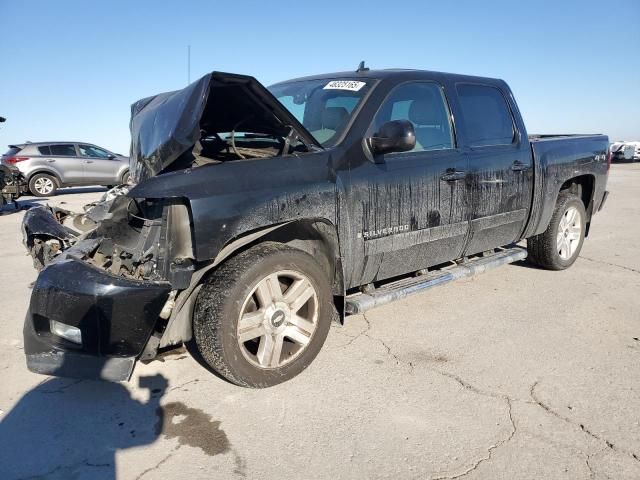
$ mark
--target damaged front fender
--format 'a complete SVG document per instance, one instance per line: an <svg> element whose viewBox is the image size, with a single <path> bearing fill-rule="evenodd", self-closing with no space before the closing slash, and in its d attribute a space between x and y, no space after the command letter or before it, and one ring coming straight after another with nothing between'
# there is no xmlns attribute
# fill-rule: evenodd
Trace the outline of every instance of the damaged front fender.
<svg viewBox="0 0 640 480"><path fill-rule="evenodd" d="M36 269L40 270L49 263L60 253L75 243L79 233L61 224L72 212L54 207L43 206L30 209L26 213L22 223L23 243L31 255Z"/></svg>

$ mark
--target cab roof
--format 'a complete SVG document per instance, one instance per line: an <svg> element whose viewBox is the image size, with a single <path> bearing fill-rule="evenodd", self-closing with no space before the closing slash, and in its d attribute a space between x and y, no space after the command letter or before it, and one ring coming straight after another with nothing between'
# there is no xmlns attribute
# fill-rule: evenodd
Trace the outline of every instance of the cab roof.
<svg viewBox="0 0 640 480"><path fill-rule="evenodd" d="M296 81L348 78L355 78L379 80L404 81L417 80L442 79L446 78L454 82L474 82L483 83L491 85L500 84L504 84L503 80L495 78L475 76L433 71L413 69L392 68L390 69L346 71L320 74L296 78L276 83L275 85Z"/></svg>

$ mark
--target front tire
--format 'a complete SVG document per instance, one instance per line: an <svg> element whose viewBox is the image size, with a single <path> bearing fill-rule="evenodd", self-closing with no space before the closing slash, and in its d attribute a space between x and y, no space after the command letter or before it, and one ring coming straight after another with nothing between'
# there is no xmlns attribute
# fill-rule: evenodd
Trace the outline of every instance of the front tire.
<svg viewBox="0 0 640 480"><path fill-rule="evenodd" d="M267 242L248 249L226 262L211 274L199 292L193 315L193 331L196 346L206 363L216 372L234 384L255 388L269 387L291 379L306 369L319 352L327 336L332 316L332 299L327 275L313 257L305 252L279 243Z"/></svg>
<svg viewBox="0 0 640 480"><path fill-rule="evenodd" d="M29 189L34 196L40 197L44 197L52 195L55 195L58 187L57 180L52 176L44 173L40 173L35 175L30 179L29 184Z"/></svg>
<svg viewBox="0 0 640 480"><path fill-rule="evenodd" d="M541 234L527 239L528 260L543 268L551 270L562 270L568 268L575 262L579 255L584 241L586 229L586 213L584 205L581 199L575 195L567 192L561 192L558 198L555 209L547 229Z"/></svg>

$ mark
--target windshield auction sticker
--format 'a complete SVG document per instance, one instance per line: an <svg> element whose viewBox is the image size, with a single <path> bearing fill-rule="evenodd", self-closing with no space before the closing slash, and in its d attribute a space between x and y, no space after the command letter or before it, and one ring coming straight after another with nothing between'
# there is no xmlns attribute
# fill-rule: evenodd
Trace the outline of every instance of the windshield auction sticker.
<svg viewBox="0 0 640 480"><path fill-rule="evenodd" d="M330 82L322 89L334 89L341 90L358 91L367 84L365 82L348 80L335 80Z"/></svg>

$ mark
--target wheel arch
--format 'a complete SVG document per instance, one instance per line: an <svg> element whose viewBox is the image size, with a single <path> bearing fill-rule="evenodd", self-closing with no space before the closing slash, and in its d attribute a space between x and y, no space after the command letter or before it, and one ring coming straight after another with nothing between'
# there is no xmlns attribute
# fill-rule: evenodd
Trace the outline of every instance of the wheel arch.
<svg viewBox="0 0 640 480"><path fill-rule="evenodd" d="M61 180L59 176L55 171L49 170L45 168L39 168L35 170L31 172L30 171L27 177L26 175L26 182L30 182L33 177L38 174L46 174L53 177L54 178L56 182L58 187L62 186L63 182Z"/></svg>
<svg viewBox="0 0 640 480"><path fill-rule="evenodd" d="M585 237L588 236L591 219L593 212L593 203L595 191L596 180L594 175L590 174L585 174L573 177L564 182L560 188L559 194L563 192L569 192L579 197L582 201L584 205L587 217L586 222L586 228Z"/></svg>
<svg viewBox="0 0 640 480"><path fill-rule="evenodd" d="M118 182L123 183L124 183L124 178L126 174L130 173L130 167L127 165L125 165L119 170L118 175Z"/></svg>
<svg viewBox="0 0 640 480"><path fill-rule="evenodd" d="M215 258L213 263L217 266L233 256L259 243L271 241L285 244L306 252L318 260L330 280L332 293L337 296L344 295L344 275L340 253L339 242L336 225L324 218L303 218L272 226L262 228L239 235L227 242Z"/></svg>
<svg viewBox="0 0 640 480"><path fill-rule="evenodd" d="M328 275L335 304L340 320L344 321L344 274L336 225L324 218L304 218L245 232L228 241L211 263L195 273L190 286L178 295L175 308L172 312L165 330L160 340L160 348L191 340L192 336L191 320L194 304L204 278L215 268L242 252L260 243L272 241L289 245L304 251L318 259Z"/></svg>

